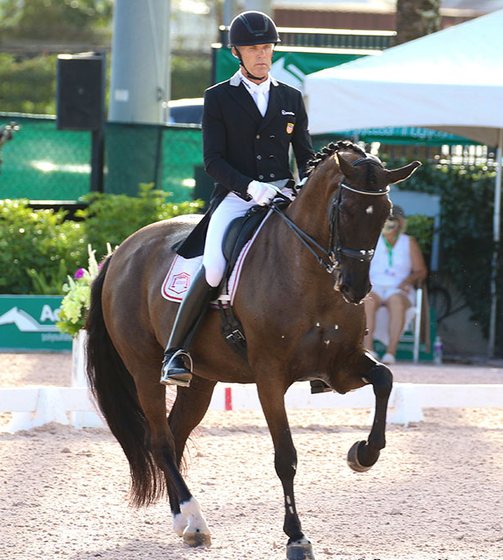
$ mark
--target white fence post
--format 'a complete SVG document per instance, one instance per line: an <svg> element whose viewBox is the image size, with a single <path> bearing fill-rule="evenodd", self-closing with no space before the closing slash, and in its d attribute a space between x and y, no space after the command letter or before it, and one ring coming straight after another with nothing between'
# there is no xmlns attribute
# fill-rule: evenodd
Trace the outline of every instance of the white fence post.
<svg viewBox="0 0 503 560"><path fill-rule="evenodd" d="M392 393L390 405L387 415L387 422L392 423L401 424L408 426L410 422L419 422L425 419L420 405L414 384L410 383L404 383L402 384L396 384Z"/></svg>
<svg viewBox="0 0 503 560"><path fill-rule="evenodd" d="M12 420L7 425L4 430L11 433L22 430L26 430L43 425L47 423L54 422L67 425L69 422L60 398L58 387L46 387L42 386L36 388L37 392L36 402L31 412L14 412Z"/></svg>
<svg viewBox="0 0 503 560"><path fill-rule="evenodd" d="M86 373L87 362L85 348L87 337L87 331L81 330L73 340L72 353L72 387L88 387ZM71 412L71 424L75 427L79 429L86 427L104 427L104 422L96 412Z"/></svg>

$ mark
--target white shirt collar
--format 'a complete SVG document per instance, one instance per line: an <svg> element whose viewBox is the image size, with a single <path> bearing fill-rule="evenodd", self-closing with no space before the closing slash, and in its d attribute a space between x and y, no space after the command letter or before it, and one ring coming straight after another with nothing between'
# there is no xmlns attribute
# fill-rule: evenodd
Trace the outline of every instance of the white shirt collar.
<svg viewBox="0 0 503 560"><path fill-rule="evenodd" d="M230 81L230 85L236 87L237 87L241 84L242 80L246 79L241 72L240 68L231 78ZM269 73L268 79L270 85L277 86L278 84L277 80ZM258 84L254 84L255 87Z"/></svg>
<svg viewBox="0 0 503 560"><path fill-rule="evenodd" d="M262 92L265 93L269 92L270 87L271 83L271 78L269 74L267 79L259 84L254 83L250 80L239 70L241 77L241 79L244 84L251 92L256 93Z"/></svg>

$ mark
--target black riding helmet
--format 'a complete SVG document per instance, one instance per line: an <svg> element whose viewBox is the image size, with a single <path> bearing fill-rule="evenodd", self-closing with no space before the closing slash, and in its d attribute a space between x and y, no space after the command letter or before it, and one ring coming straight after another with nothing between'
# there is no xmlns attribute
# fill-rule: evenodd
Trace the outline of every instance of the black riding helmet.
<svg viewBox="0 0 503 560"><path fill-rule="evenodd" d="M277 44L280 40L275 23L269 16L261 12L255 11L246 11L235 17L230 24L229 37L229 42L231 47L245 46L270 43Z"/></svg>

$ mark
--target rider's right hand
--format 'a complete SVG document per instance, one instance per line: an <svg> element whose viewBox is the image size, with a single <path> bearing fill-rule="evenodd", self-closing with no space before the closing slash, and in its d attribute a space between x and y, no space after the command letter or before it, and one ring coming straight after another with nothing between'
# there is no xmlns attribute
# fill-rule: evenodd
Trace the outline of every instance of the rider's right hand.
<svg viewBox="0 0 503 560"><path fill-rule="evenodd" d="M276 195L277 195L278 191L274 186L270 184L257 181L254 180L250 182L247 188L247 192L258 205L264 206L271 202Z"/></svg>

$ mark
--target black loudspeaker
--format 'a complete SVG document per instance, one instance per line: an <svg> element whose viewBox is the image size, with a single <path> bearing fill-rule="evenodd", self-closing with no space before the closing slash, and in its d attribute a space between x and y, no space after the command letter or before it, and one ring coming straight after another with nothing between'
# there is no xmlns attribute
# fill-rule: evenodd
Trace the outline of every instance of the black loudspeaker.
<svg viewBox="0 0 503 560"><path fill-rule="evenodd" d="M72 55L59 55L57 62L57 96L56 101L57 111L56 128L60 130L98 130L102 127L104 120L105 62L104 54L99 53L84 53Z"/></svg>

